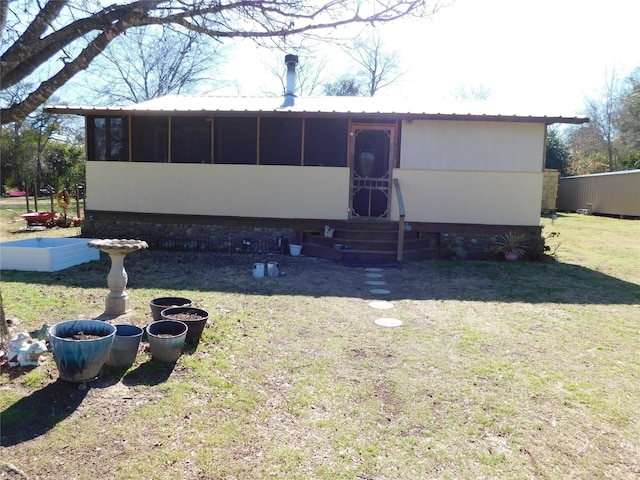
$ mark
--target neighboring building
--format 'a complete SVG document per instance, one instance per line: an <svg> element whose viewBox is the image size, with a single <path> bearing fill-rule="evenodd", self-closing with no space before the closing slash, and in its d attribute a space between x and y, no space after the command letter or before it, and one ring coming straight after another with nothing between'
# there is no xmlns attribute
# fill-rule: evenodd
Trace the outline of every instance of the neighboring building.
<svg viewBox="0 0 640 480"><path fill-rule="evenodd" d="M543 213L554 212L557 208L557 199L560 174L559 170L551 169L544 169L542 197L541 210Z"/></svg>
<svg viewBox="0 0 640 480"><path fill-rule="evenodd" d="M617 216L640 217L640 170L624 171L567 177L561 177L558 192L558 210L565 211L584 211L585 213Z"/></svg>
<svg viewBox="0 0 640 480"><path fill-rule="evenodd" d="M586 117L506 115L496 111L470 111L485 104L464 105L464 110L425 108L416 100L363 97L337 97L295 98L290 76L284 102L277 98L226 98L169 96L126 107L49 107L49 112L86 116L87 148L87 220L82 228L85 236L142 238L157 246L235 251L244 250L266 251L281 248L288 242L304 242L307 254L345 255L332 249L341 237L350 255L365 248L365 242L345 234L349 229L388 230L405 232L404 248L430 256L482 257L492 236L512 230L540 232L540 207L542 199L546 128L551 123L586 123ZM326 240L323 227L336 228L334 239Z"/></svg>

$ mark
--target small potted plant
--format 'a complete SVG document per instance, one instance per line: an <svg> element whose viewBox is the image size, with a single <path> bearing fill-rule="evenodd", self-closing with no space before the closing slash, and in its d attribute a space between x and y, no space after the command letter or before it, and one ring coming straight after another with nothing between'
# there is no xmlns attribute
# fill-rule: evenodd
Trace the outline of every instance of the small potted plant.
<svg viewBox="0 0 640 480"><path fill-rule="evenodd" d="M509 234L500 235L497 240L498 247L495 250L496 253L504 253L505 259L509 261L513 261L525 255L527 251L527 244L528 234L523 234L512 232L507 233Z"/></svg>

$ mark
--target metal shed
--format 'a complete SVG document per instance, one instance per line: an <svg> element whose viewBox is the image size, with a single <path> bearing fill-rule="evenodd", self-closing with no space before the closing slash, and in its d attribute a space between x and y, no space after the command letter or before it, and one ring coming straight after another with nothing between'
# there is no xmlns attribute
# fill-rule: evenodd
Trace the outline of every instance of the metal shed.
<svg viewBox="0 0 640 480"><path fill-rule="evenodd" d="M561 178L559 183L557 209L561 211L577 211L583 209L595 214L640 217L640 170L625 171L567 177Z"/></svg>

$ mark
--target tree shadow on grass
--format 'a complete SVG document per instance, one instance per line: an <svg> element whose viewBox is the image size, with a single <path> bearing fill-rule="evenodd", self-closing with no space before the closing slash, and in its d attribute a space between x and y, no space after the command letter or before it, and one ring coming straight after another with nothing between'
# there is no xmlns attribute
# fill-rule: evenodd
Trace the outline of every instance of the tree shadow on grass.
<svg viewBox="0 0 640 480"><path fill-rule="evenodd" d="M640 304L640 285L580 266L551 261L539 262L426 261L404 264L399 268L383 269L385 281L391 291L388 299L493 301L514 302L576 304ZM144 250L127 256L125 267L128 274L128 290L143 289L264 295L371 298L364 268L348 267L332 261L308 257L292 257L284 255L240 254L220 254L204 252L164 251ZM107 289L106 281L110 266L110 260L102 256L100 260L52 273L3 271L3 282L22 282L73 287ZM256 261L277 261L282 275L272 278L253 278L251 268Z"/></svg>
<svg viewBox="0 0 640 480"><path fill-rule="evenodd" d="M101 375L96 379L86 383L86 388L79 388L80 384L67 382L60 379L20 399L0 412L1 423L0 436L0 446L9 447L33 439L45 434L76 411L85 399L91 388L107 388L121 381L128 386L146 385L151 386L157 385L167 380L173 371L175 364L166 364L151 360L140 365L132 371L104 367Z"/></svg>
<svg viewBox="0 0 640 480"><path fill-rule="evenodd" d="M0 414L2 420L1 445L5 447L12 446L35 438L46 433L74 412L80 405L88 394L88 389L80 390L77 384L72 384L62 380L58 380L19 400L5 409Z"/></svg>
<svg viewBox="0 0 640 480"><path fill-rule="evenodd" d="M122 378L122 383L127 386L139 386L137 385L154 386L166 381L170 376L175 367L175 363L162 363L155 360L150 360L141 364L133 370L126 372Z"/></svg>

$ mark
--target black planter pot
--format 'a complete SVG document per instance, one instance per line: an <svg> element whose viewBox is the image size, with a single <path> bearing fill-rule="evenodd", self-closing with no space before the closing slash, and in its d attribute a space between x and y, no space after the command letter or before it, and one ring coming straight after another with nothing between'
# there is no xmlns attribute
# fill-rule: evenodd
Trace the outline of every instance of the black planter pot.
<svg viewBox="0 0 640 480"><path fill-rule="evenodd" d="M150 305L152 316L154 321L158 321L162 319L161 313L164 309L172 307L188 307L192 305L192 301L190 299L178 297L162 297L151 300Z"/></svg>
<svg viewBox="0 0 640 480"><path fill-rule="evenodd" d="M192 345L197 345L208 320L209 314L207 311L193 307L173 307L162 310L161 315L164 320L176 320L185 323L188 328L186 343Z"/></svg>

